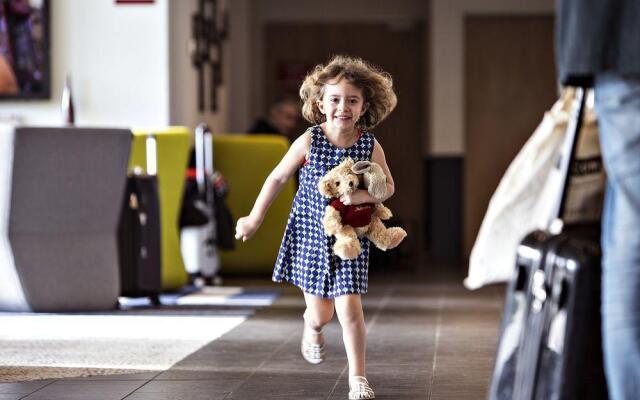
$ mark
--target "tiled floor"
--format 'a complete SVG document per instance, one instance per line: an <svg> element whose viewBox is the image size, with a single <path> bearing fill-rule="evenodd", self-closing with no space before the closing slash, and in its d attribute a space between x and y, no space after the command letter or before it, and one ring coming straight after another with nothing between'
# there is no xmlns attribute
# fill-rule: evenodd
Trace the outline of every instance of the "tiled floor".
<svg viewBox="0 0 640 400"><path fill-rule="evenodd" d="M462 274L427 268L421 272L403 270L397 273L371 274L370 293L363 297L368 331L368 376L378 399L408 400L421 399L481 399L485 397L493 364L503 302L504 286L494 286L470 293L461 286ZM184 359L168 371L160 373L4 384L0 384L0 400L94 400L171 400L347 399L347 365L339 325L336 319L326 327L328 360L317 366L306 364L298 353L302 324L303 298L295 288L283 284L283 294L273 305L263 310L224 336Z"/></svg>

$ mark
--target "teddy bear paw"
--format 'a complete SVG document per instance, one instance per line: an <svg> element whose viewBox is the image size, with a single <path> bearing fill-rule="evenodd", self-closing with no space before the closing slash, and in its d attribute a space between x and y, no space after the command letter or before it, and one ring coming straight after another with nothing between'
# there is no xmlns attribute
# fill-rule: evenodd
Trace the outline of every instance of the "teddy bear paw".
<svg viewBox="0 0 640 400"><path fill-rule="evenodd" d="M406 231L402 228L398 227L392 227L387 230L388 238L389 238L388 243L387 249L391 249L397 247L407 235Z"/></svg>
<svg viewBox="0 0 640 400"><path fill-rule="evenodd" d="M333 248L335 254L339 257L344 260L349 260L357 258L360 253L361 249L359 241L337 241Z"/></svg>
<svg viewBox="0 0 640 400"><path fill-rule="evenodd" d="M391 211L385 206L381 204L377 204L376 207L375 211L375 215L382 220L389 220L393 215Z"/></svg>

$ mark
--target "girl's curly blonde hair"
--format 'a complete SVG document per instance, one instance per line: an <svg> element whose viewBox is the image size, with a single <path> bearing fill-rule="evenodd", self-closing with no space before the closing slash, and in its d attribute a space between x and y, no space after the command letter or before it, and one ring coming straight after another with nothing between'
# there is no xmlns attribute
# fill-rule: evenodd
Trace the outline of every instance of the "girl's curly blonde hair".
<svg viewBox="0 0 640 400"><path fill-rule="evenodd" d="M325 121L325 117L320 111L317 105L317 101L322 99L324 92L324 86L328 83L334 83L343 78L353 85L362 89L366 110L360 118L357 124L360 129L367 130L373 128L388 116L397 104L397 98L393 88L391 76L385 72L359 58L339 55L332 58L327 65L317 65L305 78L300 88L300 96L303 102L302 115L309 123L319 124Z"/></svg>

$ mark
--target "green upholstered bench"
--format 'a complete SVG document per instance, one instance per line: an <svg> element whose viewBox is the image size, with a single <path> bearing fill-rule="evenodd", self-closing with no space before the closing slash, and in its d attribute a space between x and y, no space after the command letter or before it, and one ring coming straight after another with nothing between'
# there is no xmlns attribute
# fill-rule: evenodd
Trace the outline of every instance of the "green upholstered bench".
<svg viewBox="0 0 640 400"><path fill-rule="evenodd" d="M162 289L167 290L174 290L183 287L187 282L187 276L180 250L178 221L184 187L185 170L187 166L191 141L190 130L185 127L164 127L159 129L148 128L136 128L132 130L134 136L129 167L141 166L144 171L146 167L145 139L149 133L155 134L157 139L157 172L160 198L161 220L161 241Z"/></svg>
<svg viewBox="0 0 640 400"><path fill-rule="evenodd" d="M274 135L216 134L213 137L213 156L215 169L222 173L229 185L229 193L227 202L235 221L250 212L266 178L282 158L289 148L289 141L282 136ZM221 274L270 274L273 268L296 190L294 179L290 179L270 207L262 225L253 238L246 242L236 241L236 248L231 251L221 251Z"/></svg>

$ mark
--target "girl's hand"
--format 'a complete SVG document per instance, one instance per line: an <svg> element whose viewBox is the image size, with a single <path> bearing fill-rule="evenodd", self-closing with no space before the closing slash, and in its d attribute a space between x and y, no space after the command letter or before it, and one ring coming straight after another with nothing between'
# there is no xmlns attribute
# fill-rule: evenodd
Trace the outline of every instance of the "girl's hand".
<svg viewBox="0 0 640 400"><path fill-rule="evenodd" d="M348 195L344 195L340 197L340 201L345 205L357 205L365 203L371 202L370 196L366 190L359 189Z"/></svg>
<svg viewBox="0 0 640 400"><path fill-rule="evenodd" d="M261 223L255 219L250 216L240 218L237 222L235 238L244 242L253 236L259 227Z"/></svg>

